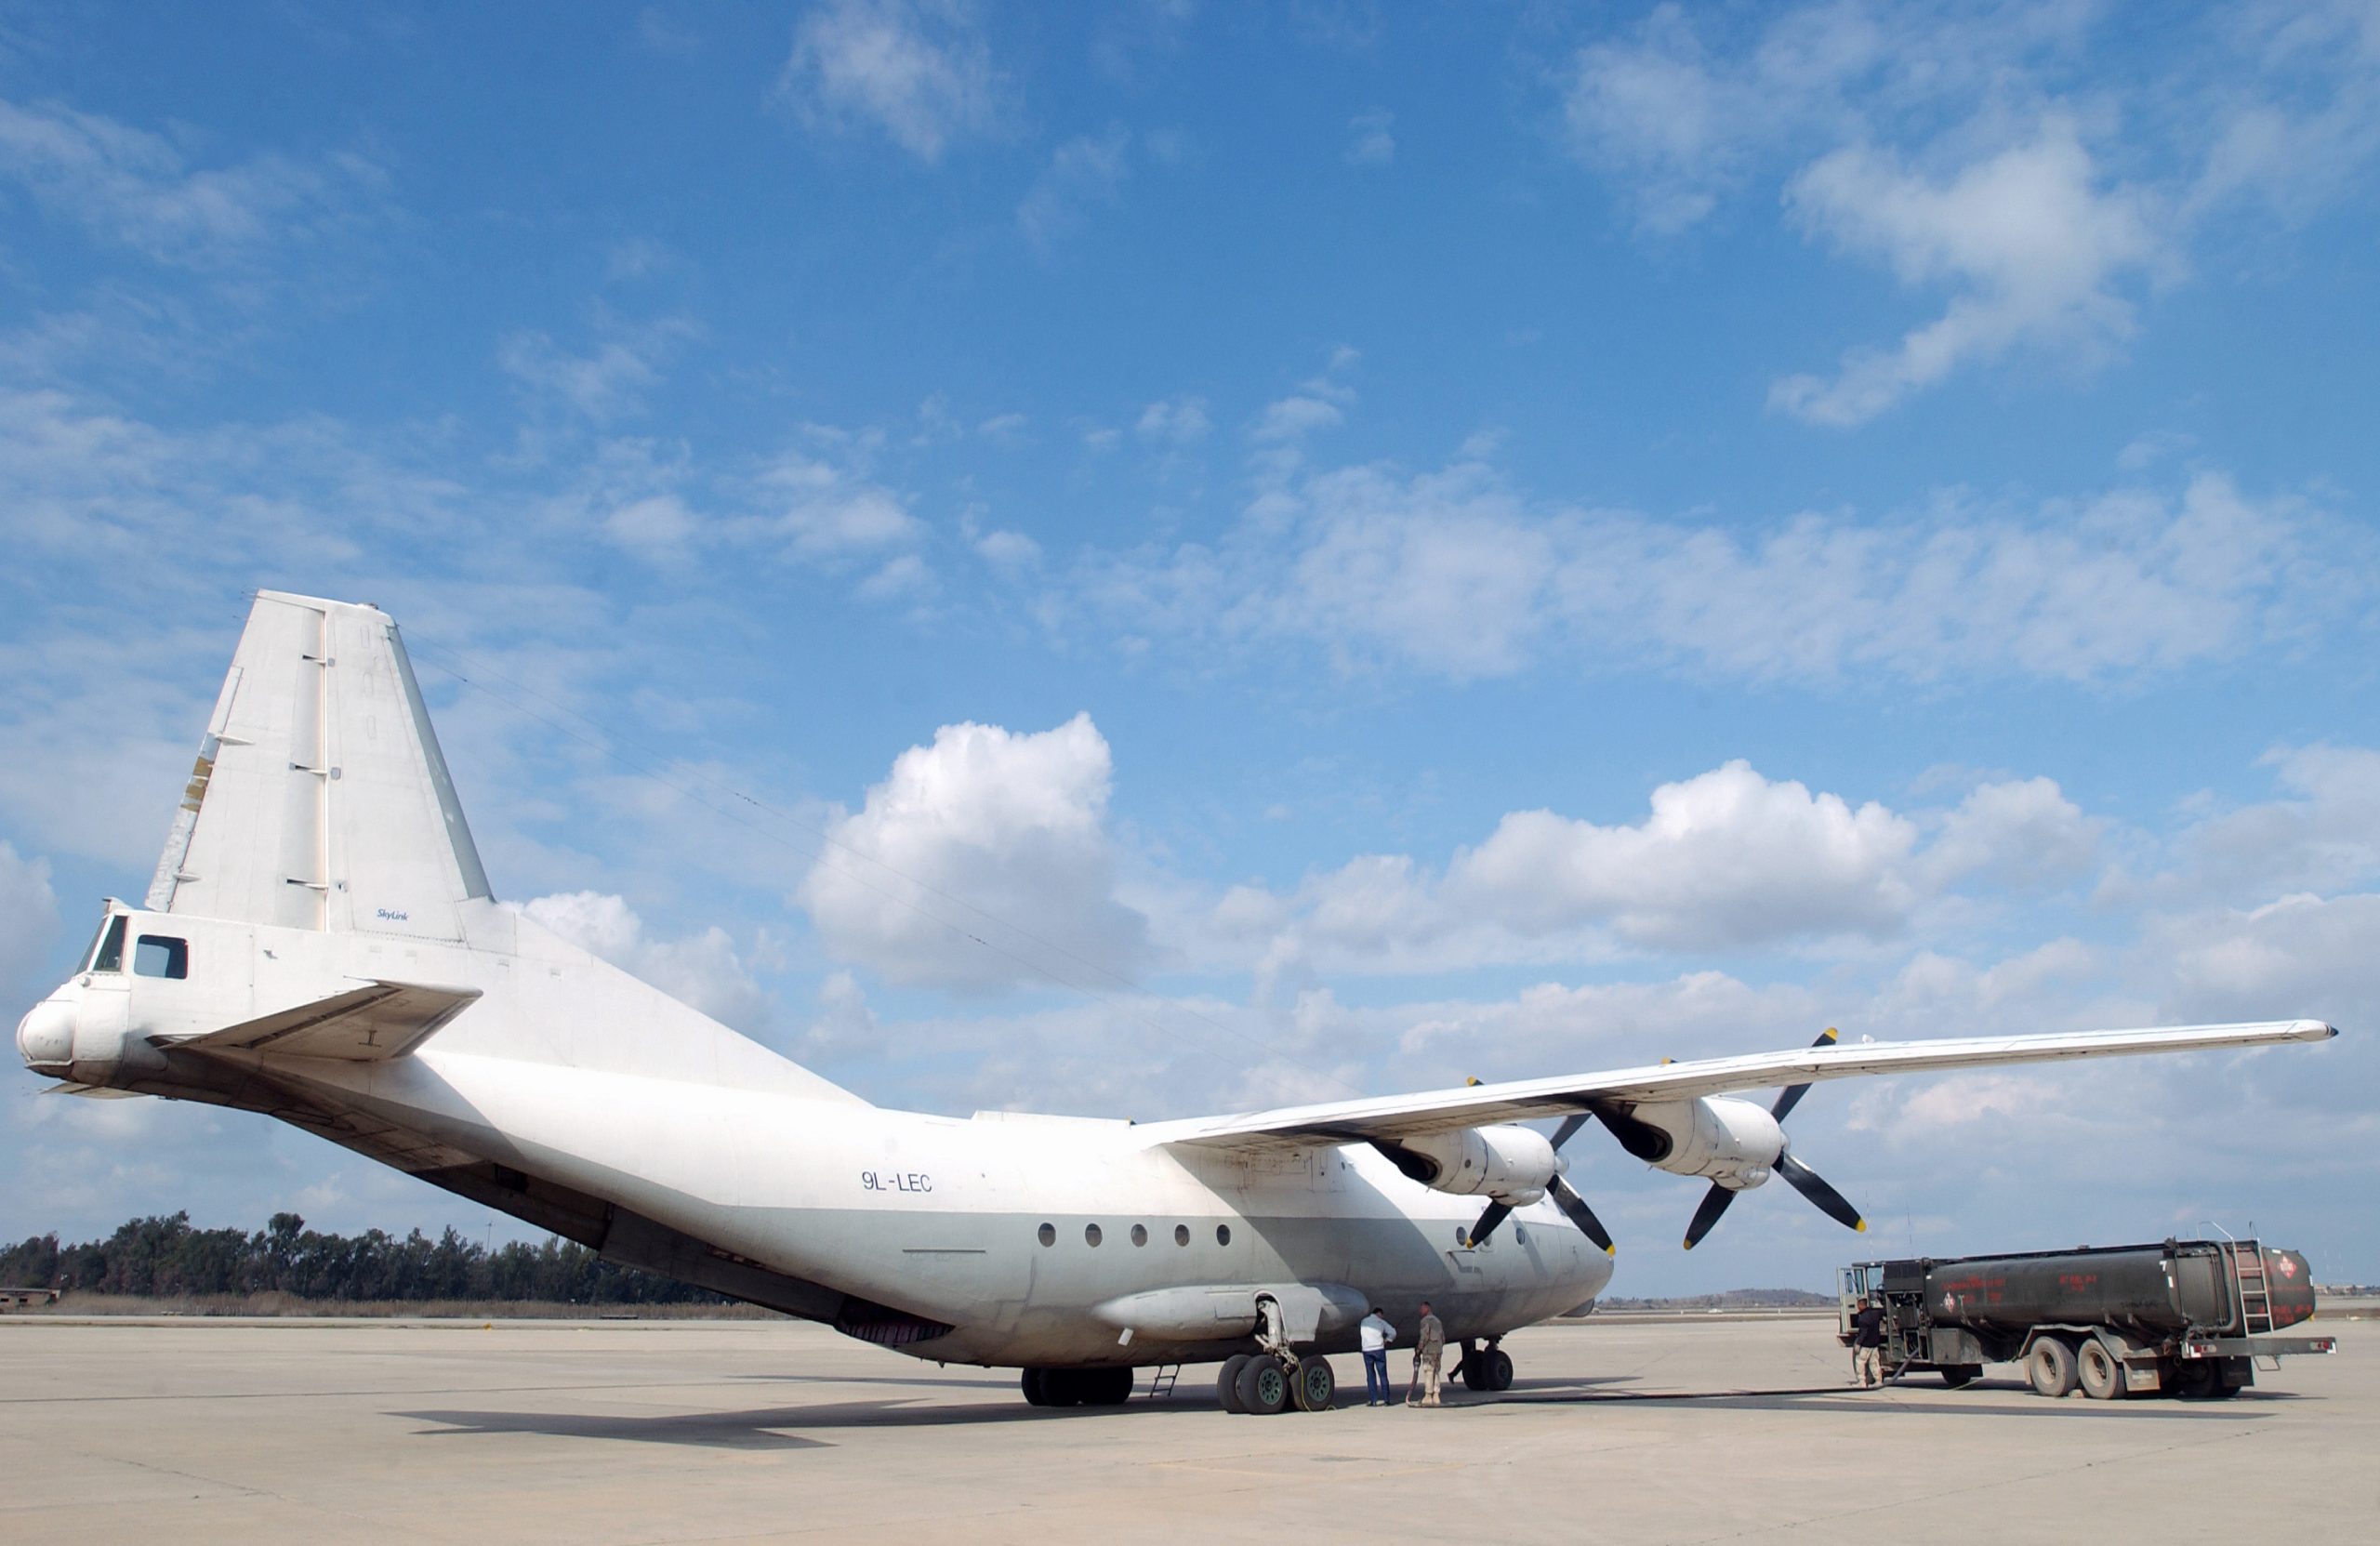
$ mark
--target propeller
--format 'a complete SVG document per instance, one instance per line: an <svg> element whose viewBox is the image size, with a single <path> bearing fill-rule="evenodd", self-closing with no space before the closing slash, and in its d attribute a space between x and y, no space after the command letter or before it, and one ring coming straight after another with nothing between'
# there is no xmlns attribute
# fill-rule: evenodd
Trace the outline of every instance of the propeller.
<svg viewBox="0 0 2380 1546"><path fill-rule="evenodd" d="M1788 1152L1780 1154L1774 1171L1830 1217L1856 1231L1865 1232L1865 1221L1857 1209L1805 1164ZM1709 1234L1732 1203L1737 1191L1714 1180L1693 1216L1685 1235L1684 1248L1690 1250ZM1783 1089L1772 1107L1771 1116L1781 1124L1811 1086L1806 1082ZM1839 1032L1831 1026L1813 1042L1814 1048L1835 1044Z"/></svg>
<svg viewBox="0 0 2380 1546"><path fill-rule="evenodd" d="M1602 1248L1607 1255L1617 1255L1613 1241L1582 1196L1557 1172L1547 1187L1548 1194L1581 1234ZM1474 1249L1486 1242L1513 1209L1509 1204L1492 1200L1476 1222L1464 1243ZM1552 1137L1550 1145L1557 1153L1592 1118L1589 1113L1577 1113L1564 1119Z"/></svg>

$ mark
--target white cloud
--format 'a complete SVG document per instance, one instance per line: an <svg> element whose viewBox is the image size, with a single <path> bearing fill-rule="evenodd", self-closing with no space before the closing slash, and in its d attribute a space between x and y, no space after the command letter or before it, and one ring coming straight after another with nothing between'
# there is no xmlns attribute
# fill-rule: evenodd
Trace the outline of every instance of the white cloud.
<svg viewBox="0 0 2380 1546"><path fill-rule="evenodd" d="M1087 205L1111 201L1130 175L1130 135L1119 126L1112 126L1101 135L1078 137L1056 147L1049 163L1018 206L1016 217L1020 230L1035 246L1046 251L1060 241L1078 233L1087 225Z"/></svg>
<svg viewBox="0 0 2380 1546"><path fill-rule="evenodd" d="M0 99L0 174L23 183L43 205L78 220L98 235L158 260L204 269L249 263L267 257L284 241L322 235L356 217L382 191L384 177L372 163L350 154L307 162L271 152L225 166L193 167L181 146L109 118L50 103L27 108Z"/></svg>
<svg viewBox="0 0 2380 1546"><path fill-rule="evenodd" d="M1915 894L1904 873L1919 835L1913 824L1871 800L1855 809L1836 795L1812 793L1798 782L1771 783L1739 760L1697 777L1656 788L1645 822L1611 828L1540 811L1510 813L1481 846L1457 857L1447 877L1448 902L1460 913L1476 909L1533 932L1606 919L1631 943L1664 946L1727 946L1792 935L1894 929L1907 917Z"/></svg>
<svg viewBox="0 0 2380 1546"><path fill-rule="evenodd" d="M1135 425L1135 433L1145 442L1181 446L1195 443L1204 439L1211 428L1205 399L1193 394L1149 403L1144 409Z"/></svg>
<svg viewBox="0 0 2380 1546"><path fill-rule="evenodd" d="M2348 619L2380 588L2380 552L2370 534L2285 496L2251 498L2220 474L2199 474L2173 496L2130 486L2084 502L2050 502L2031 511L1990 508L1955 494L1919 512L1881 522L1811 512L1764 528L1657 521L1631 513L1532 506L1476 461L1409 476L1369 465L1271 479L1221 544L1090 559L1078 578L1081 601L1140 632L1188 632L1236 642L1305 638L1348 670L1394 662L1455 680L1511 674L1548 659L1570 659L1598 669L1659 667L1758 681L1829 681L1849 673L1919 681L2009 674L2082 681L2156 671L2302 641Z"/></svg>
<svg viewBox="0 0 2380 1546"><path fill-rule="evenodd" d="M1393 134L1394 115L1385 109L1376 109L1356 115L1349 121L1350 141L1344 152L1344 159L1351 165L1361 166L1385 166L1394 163L1396 145Z"/></svg>
<svg viewBox="0 0 2380 1546"><path fill-rule="evenodd" d="M2191 885L2230 892L2341 889L2380 879L2380 749L2318 745L2276 750L2263 759L2286 798L2251 805L2207 819L2188 832L2178 845L2182 877Z"/></svg>
<svg viewBox="0 0 2380 1546"><path fill-rule="evenodd" d="M1844 249L1884 258L1905 285L1948 285L1954 295L1943 316L1906 335L1896 350L1855 350L1831 382L1803 374L1779 380L1771 390L1772 403L1811 422L1843 427L1864 422L1972 359L1993 357L2018 344L2092 352L2130 336L2133 309L2112 287L2117 280L2168 261L2154 201L2136 188L2105 188L2071 119L2053 113L2028 142L2009 146L1939 180L1905 169L1897 156L1863 146L1840 149L1805 168L1788 187L1787 201L1797 220Z"/></svg>
<svg viewBox="0 0 2380 1546"><path fill-rule="evenodd" d="M833 825L830 847L801 882L798 896L833 956L896 983L979 989L1048 981L1040 971L1075 984L1130 971L1145 953L1146 919L1116 898L1116 856L1104 825L1111 773L1108 745L1086 714L1050 731L1022 733L974 723L945 726L930 747L913 747L897 758L886 781L870 788L863 809Z"/></svg>
<svg viewBox="0 0 2380 1546"><path fill-rule="evenodd" d="M47 860L39 856L22 857L11 843L0 839L0 992L8 1003L28 1004L47 986L36 981L56 940L60 921Z"/></svg>
<svg viewBox="0 0 2380 1546"><path fill-rule="evenodd" d="M1014 575L1038 565L1041 556L1040 546L1025 534L1006 530L993 530L976 537L973 543L976 553L996 570L1004 574Z"/></svg>
<svg viewBox="0 0 2380 1546"><path fill-rule="evenodd" d="M1333 428L1343 422L1343 414L1338 405L1319 396L1299 393L1269 403L1253 432L1259 441L1293 442L1319 429Z"/></svg>
<svg viewBox="0 0 2380 1546"><path fill-rule="evenodd" d="M749 1035L764 1030L770 1018L771 999L747 971L732 937L716 925L680 940L650 938L639 915L618 895L585 891L540 896L518 906L533 921L721 1022Z"/></svg>
<svg viewBox="0 0 2380 1546"><path fill-rule="evenodd" d="M603 340L588 353L571 353L544 333L523 331L508 334L498 345L497 365L539 398L600 424L641 410L646 391L661 380L660 367L679 342L695 331L683 320L668 320Z"/></svg>
<svg viewBox="0 0 2380 1546"><path fill-rule="evenodd" d="M856 979L849 971L835 971L821 983L815 1012L802 1038L802 1052L817 1056L844 1056L876 1050L881 1039L880 1026Z"/></svg>
<svg viewBox="0 0 2380 1546"><path fill-rule="evenodd" d="M761 499L774 509L761 527L795 556L813 560L831 560L869 554L919 540L925 529L892 491L853 469L791 451L766 469L755 482Z"/></svg>
<svg viewBox="0 0 2380 1546"><path fill-rule="evenodd" d="M1964 880L1981 880L2012 890L2071 880L2082 875L2095 860L2106 823L2085 815L2051 779L2039 778L1987 784L1976 788L1947 817L1926 852L1925 872L1934 885L1946 886Z"/></svg>
<svg viewBox="0 0 2380 1546"><path fill-rule="evenodd" d="M970 7L958 0L828 0L811 10L796 27L794 46L777 87L809 125L841 132L862 124L872 126L919 160L932 164L959 139L991 132L998 125L1001 83Z"/></svg>

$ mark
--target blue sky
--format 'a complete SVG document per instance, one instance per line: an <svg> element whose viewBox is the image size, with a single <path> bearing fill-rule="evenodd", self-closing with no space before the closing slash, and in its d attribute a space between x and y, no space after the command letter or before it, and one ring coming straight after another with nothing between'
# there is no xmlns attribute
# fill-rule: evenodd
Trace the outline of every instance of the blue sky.
<svg viewBox="0 0 2380 1546"><path fill-rule="evenodd" d="M2325 1276L2380 1278L2370 1213L2380 1069L2380 788L2374 178L2380 157L2380 7L2296 6L993 7L858 1L806 7L483 9L0 7L0 984L28 1004L61 974L102 894L139 895L246 604L258 587L377 601L404 624L498 894L879 1103L1160 1116L1805 1042L2317 1014L2349 1033L2317 1050L1823 1089L1795 1114L1799 1150L1879 1221L1879 1245L1955 1252L2255 1224L2310 1251ZM284 1206L332 1227L481 1224L478 1211L260 1120L143 1103L40 1100L30 1078L0 1106L0 1235L99 1230L136 1211L248 1224ZM1579 1151L1577 1179L1622 1238L1623 1293L1822 1281L1862 1243L1774 1187L1688 1258L1674 1247L1698 1190L1603 1148Z"/></svg>

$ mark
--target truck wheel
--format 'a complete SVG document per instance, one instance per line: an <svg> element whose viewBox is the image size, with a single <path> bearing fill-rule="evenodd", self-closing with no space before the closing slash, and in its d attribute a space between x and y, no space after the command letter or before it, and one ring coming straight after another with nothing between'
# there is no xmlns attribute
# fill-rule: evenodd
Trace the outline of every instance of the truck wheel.
<svg viewBox="0 0 2380 1546"><path fill-rule="evenodd" d="M2078 1374L2082 1388L2088 1398L2103 1400L2122 1398L2127 1393L2127 1382L2122 1363L2103 1341L2094 1338L2082 1342L2077 1356Z"/></svg>
<svg viewBox="0 0 2380 1546"><path fill-rule="evenodd" d="M1974 1365L1942 1366L1938 1371L1944 1384L1950 1389L1961 1389L1978 1379L1982 1367Z"/></svg>
<svg viewBox="0 0 2380 1546"><path fill-rule="evenodd" d="M2216 1395L2221 1384L2220 1372L2212 1361L2204 1358L2183 1359L2178 1363L2171 1387L2179 1397L2187 1400L2206 1399Z"/></svg>
<svg viewBox="0 0 2380 1546"><path fill-rule="evenodd" d="M1238 1393L1239 1376L1253 1356L1247 1354L1236 1354L1224 1360L1218 1373L1217 1391L1219 1405L1226 1413L1244 1414L1246 1409L1241 1404Z"/></svg>
<svg viewBox="0 0 2380 1546"><path fill-rule="evenodd" d="M2046 1335L2038 1340L2027 1361L2028 1376L2038 1394L2050 1398L2064 1398L2077 1388L2078 1373L2076 1354L2073 1347L2058 1337Z"/></svg>

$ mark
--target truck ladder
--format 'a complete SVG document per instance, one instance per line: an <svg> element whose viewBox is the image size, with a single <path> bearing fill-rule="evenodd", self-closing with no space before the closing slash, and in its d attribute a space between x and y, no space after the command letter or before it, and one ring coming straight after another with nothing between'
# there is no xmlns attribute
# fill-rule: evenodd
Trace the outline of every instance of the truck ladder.
<svg viewBox="0 0 2380 1546"><path fill-rule="evenodd" d="M2241 1334L2245 1337L2269 1336L2275 1331L2266 1260L2259 1238L2229 1239L2228 1253L2235 1303L2239 1306ZM2257 1366L2274 1369L2280 1367L2279 1355L2257 1355Z"/></svg>

